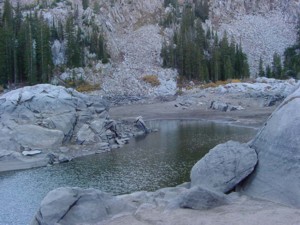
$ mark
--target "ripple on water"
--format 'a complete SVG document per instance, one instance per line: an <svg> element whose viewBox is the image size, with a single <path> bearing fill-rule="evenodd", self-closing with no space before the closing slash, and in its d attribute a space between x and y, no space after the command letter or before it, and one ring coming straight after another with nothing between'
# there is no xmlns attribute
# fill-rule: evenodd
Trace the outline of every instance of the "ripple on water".
<svg viewBox="0 0 300 225"><path fill-rule="evenodd" d="M217 144L222 143L230 139L245 142L251 139L257 131L249 128L237 127L209 122L189 121L172 120L168 121L153 121L149 122L149 126L153 128L158 128L160 131L156 133L152 133L146 136L141 136L131 140L129 144L120 149L114 150L110 152L81 158L65 164L61 164L49 167L18 171L5 172L0 174L0 225L28 225L43 198L49 191L62 186L75 186L85 188L95 188L116 194L123 194L142 190L153 191L160 188L170 186L175 186L184 182L189 181L189 174L192 167L206 152Z"/></svg>

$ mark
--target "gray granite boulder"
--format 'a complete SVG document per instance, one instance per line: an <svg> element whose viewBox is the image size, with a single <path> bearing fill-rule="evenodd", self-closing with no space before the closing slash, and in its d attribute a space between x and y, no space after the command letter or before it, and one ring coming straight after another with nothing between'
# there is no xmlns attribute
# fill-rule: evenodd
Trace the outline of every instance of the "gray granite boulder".
<svg viewBox="0 0 300 225"><path fill-rule="evenodd" d="M300 207L300 110L300 87L294 93L287 97L281 105L274 111L260 131L251 143L251 147L255 149L258 155L258 164L254 172L244 183L241 188L244 193L257 197L297 207Z"/></svg>
<svg viewBox="0 0 300 225"><path fill-rule="evenodd" d="M34 225L51 225L58 224L62 225L83 224L93 224L112 217L120 213L131 212L135 209L129 205L123 200L103 192L99 190L93 189L70 188L66 187L67 188L58 188L48 193L46 197L42 201L40 207L31 224Z"/></svg>
<svg viewBox="0 0 300 225"><path fill-rule="evenodd" d="M214 148L209 151L205 156L194 165L191 171L191 187L201 186L207 189L212 190L219 192L225 193L233 189L235 186L252 172L257 162L257 156L255 150L250 148L247 144L242 144L238 142L230 141L223 144L218 145Z"/></svg>

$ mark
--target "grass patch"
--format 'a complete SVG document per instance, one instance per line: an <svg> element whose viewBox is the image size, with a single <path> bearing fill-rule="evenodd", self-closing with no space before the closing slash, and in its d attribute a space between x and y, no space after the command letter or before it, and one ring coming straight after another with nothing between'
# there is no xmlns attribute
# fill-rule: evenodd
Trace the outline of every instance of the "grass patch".
<svg viewBox="0 0 300 225"><path fill-rule="evenodd" d="M76 87L76 90L79 92L89 92L93 91L98 90L100 89L100 85L98 84L94 84L94 85L86 83L82 84L81 84Z"/></svg>
<svg viewBox="0 0 300 225"><path fill-rule="evenodd" d="M147 75L143 77L142 80L147 83L148 83L152 86L155 87L160 85L161 84L157 76L155 75Z"/></svg>
<svg viewBox="0 0 300 225"><path fill-rule="evenodd" d="M79 92L88 92L98 90L101 88L100 85L101 84L91 84L82 79L77 79L79 80L73 79L69 79L65 80L66 87L71 87L75 89Z"/></svg>

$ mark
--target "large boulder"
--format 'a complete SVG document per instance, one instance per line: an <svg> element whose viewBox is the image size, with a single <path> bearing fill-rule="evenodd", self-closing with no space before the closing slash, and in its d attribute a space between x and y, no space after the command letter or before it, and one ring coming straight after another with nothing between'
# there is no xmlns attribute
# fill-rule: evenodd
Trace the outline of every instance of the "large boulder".
<svg viewBox="0 0 300 225"><path fill-rule="evenodd" d="M94 129L94 135L99 135L100 130L105 134L105 126L108 121L108 103L100 97L90 96L82 94L72 89L68 89L60 86L55 86L47 84L39 84L41 85L30 86L22 88L6 93L0 97L0 126L5 136L1 135L2 145L2 150L11 150L11 143L14 143L14 150L19 151L23 149L55 149L63 144L76 140L77 132L82 131L82 127L90 127L90 124L98 124L97 129ZM96 122L101 120L101 124Z"/></svg>
<svg viewBox="0 0 300 225"><path fill-rule="evenodd" d="M274 111L260 131L251 143L251 147L255 149L258 155L258 164L254 172L244 183L241 187L243 192L250 195L293 206L300 207L300 110L300 88L295 91L295 92L285 99L283 103Z"/></svg>
<svg viewBox="0 0 300 225"><path fill-rule="evenodd" d="M109 218L120 213L129 212L135 210L123 200L101 191L100 190L92 189L71 188L65 187L67 188L58 188L48 193L46 197L42 201L40 207L31 224L34 225L49 225L58 224L62 225L81 224L93 224Z"/></svg>
<svg viewBox="0 0 300 225"><path fill-rule="evenodd" d="M235 186L252 172L257 162L257 156L255 150L251 148L246 144L242 144L238 142L228 141L227 143L221 144L212 149L200 160L194 165L191 171L191 183L192 187L199 186L205 187L206 189L213 190L219 192L225 193L233 189Z"/></svg>

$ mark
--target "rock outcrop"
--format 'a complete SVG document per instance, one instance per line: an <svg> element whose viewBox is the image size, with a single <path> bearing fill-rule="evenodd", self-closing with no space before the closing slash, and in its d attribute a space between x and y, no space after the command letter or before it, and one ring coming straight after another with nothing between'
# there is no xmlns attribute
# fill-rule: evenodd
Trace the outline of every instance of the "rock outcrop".
<svg viewBox="0 0 300 225"><path fill-rule="evenodd" d="M133 122L129 133L118 132L118 127L123 125L117 125L116 121L110 119L108 114L109 106L107 101L98 96L90 96L82 94L72 89L68 89L60 86L55 86L47 84L42 84L34 86L21 88L7 93L0 97L0 120L1 148L0 152L4 152L0 158L0 160L6 158L21 157L23 152L23 158L33 156L35 152L43 153L38 157L47 156L52 163L56 161L68 161L69 156L58 156L62 153L67 154L65 150L60 151L62 145L80 145L91 146L95 153L109 150L112 148L119 147L128 142L129 137L135 135L134 132L138 132L139 128L134 128ZM74 156L80 156L80 149ZM20 154L12 154L15 152Z"/></svg>
<svg viewBox="0 0 300 225"><path fill-rule="evenodd" d="M18 143L20 147L34 149L39 148L43 149L50 148L56 148L65 143L71 142L75 134L85 125L100 119L105 121L108 120L108 112L109 106L106 101L98 97L84 95L72 89L67 89L63 87L45 84L30 87L26 87L9 92L0 97L0 106L1 124L2 128L8 130L9 140L13 142ZM102 129L106 123L103 123ZM5 148L8 146L1 146Z"/></svg>
<svg viewBox="0 0 300 225"><path fill-rule="evenodd" d="M254 172L244 183L241 188L244 193L257 197L297 207L300 208L300 175L300 128L300 116L299 112L300 102L300 89L297 89L295 92L285 99L283 103L274 111L261 130L251 143L251 147L255 149L258 155L258 164Z"/></svg>
<svg viewBox="0 0 300 225"><path fill-rule="evenodd" d="M242 144L234 141L230 141L223 144L218 145L214 148L209 151L205 156L194 165L191 171L191 187L199 186L203 187L209 190L213 190L218 192L225 193L232 190L235 186L252 172L257 162L257 156L255 150L250 148L247 144Z"/></svg>

